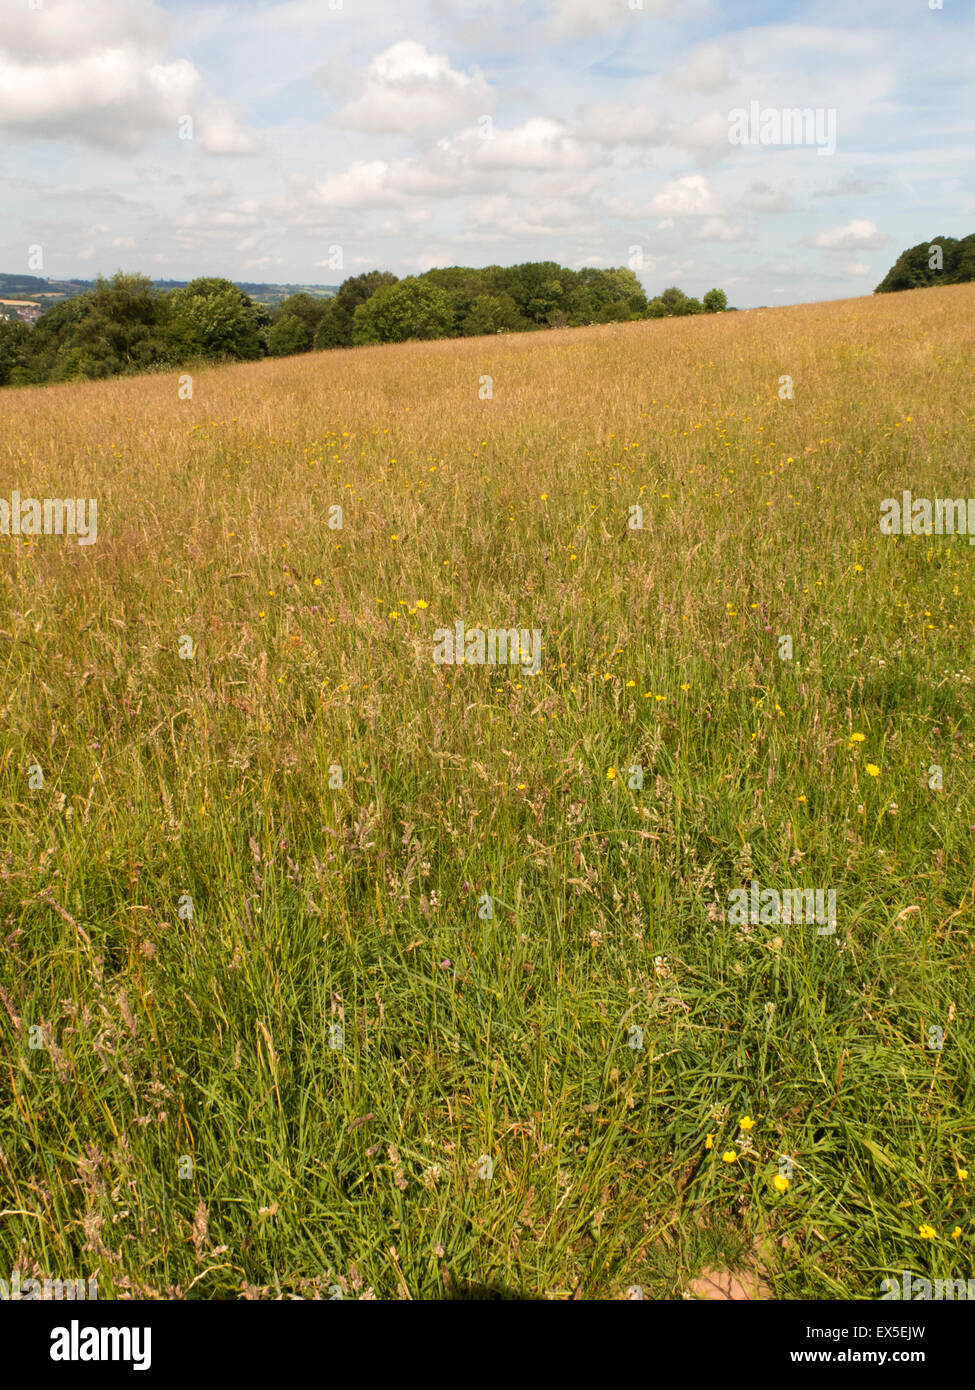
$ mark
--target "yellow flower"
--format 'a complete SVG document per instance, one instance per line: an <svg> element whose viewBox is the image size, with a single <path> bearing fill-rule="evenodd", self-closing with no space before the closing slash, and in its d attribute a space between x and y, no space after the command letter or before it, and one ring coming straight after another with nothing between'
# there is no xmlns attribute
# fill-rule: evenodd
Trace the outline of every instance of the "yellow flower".
<svg viewBox="0 0 975 1390"><path fill-rule="evenodd" d="M785 1193L789 1187L789 1179L781 1175L776 1175L772 1181L773 1188L780 1193Z"/></svg>
<svg viewBox="0 0 975 1390"><path fill-rule="evenodd" d="M259 613L259 617L262 618L266 616L265 611L266 610L260 610Z"/></svg>
<svg viewBox="0 0 975 1390"><path fill-rule="evenodd" d="M388 617L391 619L398 619L400 616L399 612L395 610L389 612Z"/></svg>
<svg viewBox="0 0 975 1390"><path fill-rule="evenodd" d="M749 1116L743 1116L739 1122L739 1127L745 1132L752 1130L755 1126L756 1121Z"/></svg>
<svg viewBox="0 0 975 1390"><path fill-rule="evenodd" d="M957 1172L959 1179L963 1181L967 1180L969 1175L967 1169L962 1168L958 1168Z"/></svg>
<svg viewBox="0 0 975 1390"><path fill-rule="evenodd" d="M632 680L626 681L626 688L630 688L635 686L636 682Z"/></svg>
<svg viewBox="0 0 975 1390"><path fill-rule="evenodd" d="M809 799L803 794L798 797L798 801L801 803L806 803Z"/></svg>
<svg viewBox="0 0 975 1390"><path fill-rule="evenodd" d="M726 1163L735 1162L738 1156L734 1149L725 1151L722 1155L722 1160Z"/></svg>
<svg viewBox="0 0 975 1390"><path fill-rule="evenodd" d="M715 1135L711 1134L707 1134L705 1141L704 1146L707 1151L713 1148Z"/></svg>
<svg viewBox="0 0 975 1390"><path fill-rule="evenodd" d="M607 779L611 780L615 779L617 775L617 771L614 767L610 767L606 773Z"/></svg>
<svg viewBox="0 0 975 1390"><path fill-rule="evenodd" d="M872 777L877 777L880 773L880 769L878 765L871 763L867 763L865 771Z"/></svg>
<svg viewBox="0 0 975 1390"><path fill-rule="evenodd" d="M314 586L321 586L322 582L321 579L316 577L313 582Z"/></svg>
<svg viewBox="0 0 975 1390"><path fill-rule="evenodd" d="M953 1238L958 1239L962 1234L962 1230L960 1226L956 1226L951 1233Z"/></svg>
<svg viewBox="0 0 975 1390"><path fill-rule="evenodd" d="M425 609L430 605L424 600L421 599L417 600L415 605L417 609Z"/></svg>
<svg viewBox="0 0 975 1390"><path fill-rule="evenodd" d="M866 735L860 732L856 732L850 735L850 743L860 743L865 741Z"/></svg>
<svg viewBox="0 0 975 1390"><path fill-rule="evenodd" d="M863 566L858 563L854 565L854 572L863 572Z"/></svg>
<svg viewBox="0 0 975 1390"><path fill-rule="evenodd" d="M681 690L687 692L690 688L690 683L683 683L680 687Z"/></svg>
<svg viewBox="0 0 975 1390"><path fill-rule="evenodd" d="M927 1224L922 1224L919 1228L919 1234L922 1239L934 1239L937 1233L934 1228Z"/></svg>

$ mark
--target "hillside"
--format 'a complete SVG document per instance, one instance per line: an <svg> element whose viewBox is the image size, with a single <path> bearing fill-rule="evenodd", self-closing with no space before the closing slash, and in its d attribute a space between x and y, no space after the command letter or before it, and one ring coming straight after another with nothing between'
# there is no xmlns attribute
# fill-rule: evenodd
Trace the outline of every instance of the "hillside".
<svg viewBox="0 0 975 1390"><path fill-rule="evenodd" d="M971 487L974 285L802 306L336 351L194 371L189 396L178 372L2 392L3 497L96 499L98 536L0 534L0 622L5 648L0 981L2 1265L30 1250L64 1277L97 1275L101 1297L327 1297L435 1299L485 1285L540 1298L685 1298L717 1268L776 1299L878 1298L881 1277L910 1269L969 1277L973 954L973 553L966 536L884 534L884 499L968 498ZM740 915L753 883L764 894L835 894L835 919ZM515 628L539 663L480 664L476 632ZM436 658L460 622L469 640L464 664Z"/></svg>

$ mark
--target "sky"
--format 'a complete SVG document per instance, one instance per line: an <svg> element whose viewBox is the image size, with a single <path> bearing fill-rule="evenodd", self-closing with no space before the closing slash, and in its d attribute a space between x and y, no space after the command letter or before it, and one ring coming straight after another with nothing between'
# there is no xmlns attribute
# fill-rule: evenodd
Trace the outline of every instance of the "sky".
<svg viewBox="0 0 975 1390"><path fill-rule="evenodd" d="M968 0L784 0L400 0L237 0L232 4L167 0L0 0L0 271L86 278L121 270L183 281L205 273L245 281L333 284L373 267L407 276L437 266L552 260L571 267L631 266L651 295L674 283L693 296L720 286L738 308L869 295L903 248L934 237L975 232L974 5ZM821 125L769 144L781 110L816 111ZM737 112L759 114L743 144Z"/></svg>

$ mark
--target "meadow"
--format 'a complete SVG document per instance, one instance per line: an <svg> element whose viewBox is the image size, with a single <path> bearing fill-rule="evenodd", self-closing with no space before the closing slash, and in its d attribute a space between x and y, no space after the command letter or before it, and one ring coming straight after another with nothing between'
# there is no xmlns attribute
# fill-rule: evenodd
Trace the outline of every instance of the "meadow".
<svg viewBox="0 0 975 1390"><path fill-rule="evenodd" d="M0 902L0 1274L98 1279L99 1297L446 1299L485 1290L544 1300L699 1297L727 1270L745 1292L776 1299L878 1298L882 1278L972 1276L974 834L973 551L966 537L882 535L885 497L968 497L975 440L975 285L803 306L323 353L192 372L192 399L177 373L0 392L0 496L97 498L99 538L0 536L3 731ZM541 669L435 664L433 632L455 625L541 630ZM749 885L835 890L836 930L731 920L728 895Z"/></svg>

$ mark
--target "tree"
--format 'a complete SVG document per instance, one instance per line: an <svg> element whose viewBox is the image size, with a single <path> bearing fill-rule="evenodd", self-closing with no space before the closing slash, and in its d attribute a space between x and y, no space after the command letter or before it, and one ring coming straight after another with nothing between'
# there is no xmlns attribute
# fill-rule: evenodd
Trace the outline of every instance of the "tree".
<svg viewBox="0 0 975 1390"><path fill-rule="evenodd" d="M325 307L314 338L314 349L319 350L348 346L351 342L351 326L347 323L334 298L325 301Z"/></svg>
<svg viewBox="0 0 975 1390"><path fill-rule="evenodd" d="M30 330L25 322L18 320L0 319L0 386L11 384L27 384L30 380L30 374L27 368L27 355Z"/></svg>
<svg viewBox="0 0 975 1390"><path fill-rule="evenodd" d="M77 378L102 378L139 371L174 358L165 330L167 311L165 300L146 277L118 272L108 281L99 275L92 290L54 306L40 317L27 346L28 367L33 380L69 380Z"/></svg>
<svg viewBox="0 0 975 1390"><path fill-rule="evenodd" d="M411 277L381 289L355 309L352 338L355 345L405 341L411 339L429 339L447 336L453 319L452 305L448 293L437 286L426 284L418 278Z"/></svg>
<svg viewBox="0 0 975 1390"><path fill-rule="evenodd" d="M703 297L702 303L705 311L709 313L722 312L727 310L728 306L727 294L723 290L717 289L710 289Z"/></svg>
<svg viewBox="0 0 975 1390"><path fill-rule="evenodd" d="M465 336L493 334L504 331L510 331L518 326L519 317L517 307L510 295L503 293L499 295L485 294L477 295L470 304L460 326L460 332Z"/></svg>
<svg viewBox="0 0 975 1390"><path fill-rule="evenodd" d="M170 339L182 362L197 356L235 360L253 360L263 355L265 331L269 317L266 310L256 304L230 281L217 277L203 277L190 282L185 288L174 290L167 296L170 315Z"/></svg>
<svg viewBox="0 0 975 1390"><path fill-rule="evenodd" d="M305 292L300 292L285 299L275 310L271 318L271 326L267 334L268 350L271 355L283 355L271 346L273 340L276 344L286 340L290 344L286 349L287 353L310 351L317 332L331 300L318 298ZM286 318L292 318L302 326L302 336L298 339L293 328L289 328L283 339L281 332L275 332L276 326Z"/></svg>
<svg viewBox="0 0 975 1390"><path fill-rule="evenodd" d="M677 287L669 287L648 304L647 317L652 318L670 316L685 316L704 312L704 307L701 301L687 296Z"/></svg>
<svg viewBox="0 0 975 1390"><path fill-rule="evenodd" d="M316 333L316 346L325 347L350 346L353 341L353 325L356 308L368 301L378 290L398 284L398 277L389 272L375 270L344 280L333 300L327 301L332 307L323 316L319 331L323 340L319 342Z"/></svg>
<svg viewBox="0 0 975 1390"><path fill-rule="evenodd" d="M270 356L283 356L307 352L310 346L308 324L296 315L286 315L272 322L267 334L267 348Z"/></svg>
<svg viewBox="0 0 975 1390"><path fill-rule="evenodd" d="M931 286L961 283L975 279L975 233L960 240L950 237L937 236L902 252L883 280L875 289L875 293L884 293Z"/></svg>

